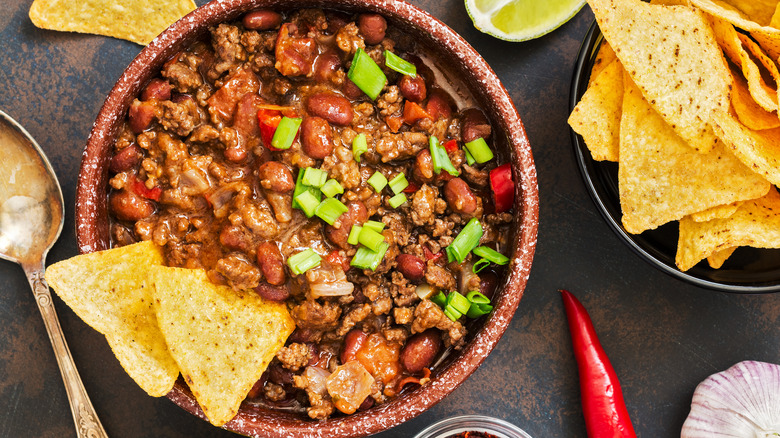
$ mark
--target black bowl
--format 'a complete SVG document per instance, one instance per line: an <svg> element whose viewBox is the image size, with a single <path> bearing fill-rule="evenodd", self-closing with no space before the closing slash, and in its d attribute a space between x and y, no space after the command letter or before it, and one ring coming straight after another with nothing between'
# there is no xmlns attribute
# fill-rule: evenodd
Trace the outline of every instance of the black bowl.
<svg viewBox="0 0 780 438"><path fill-rule="evenodd" d="M720 291L736 293L767 293L780 291L780 250L742 247L736 250L720 269L711 269L705 260L683 273L674 265L678 236L678 222L674 221L656 229L637 234L628 233L622 225L618 185L618 163L593 161L593 159L582 137L572 130L571 134L577 163L591 198L610 227L622 241L644 260L665 273L683 281L702 287ZM593 22L581 46L573 74L570 96L570 112L586 90L593 62L603 38L596 22Z"/></svg>

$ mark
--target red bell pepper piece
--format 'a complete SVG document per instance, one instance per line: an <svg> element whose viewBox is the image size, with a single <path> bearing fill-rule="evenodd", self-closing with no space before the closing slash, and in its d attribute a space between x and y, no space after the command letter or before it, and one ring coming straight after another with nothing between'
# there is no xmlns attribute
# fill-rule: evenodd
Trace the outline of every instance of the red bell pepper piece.
<svg viewBox="0 0 780 438"><path fill-rule="evenodd" d="M409 184L403 191L403 193L409 194L410 193L414 193L420 189L419 185L413 182L409 182Z"/></svg>
<svg viewBox="0 0 780 438"><path fill-rule="evenodd" d="M277 127L283 117L279 110L267 109L260 109L257 114L258 122L260 129L261 137L264 146L270 150L276 151L277 149L270 145Z"/></svg>
<svg viewBox="0 0 780 438"><path fill-rule="evenodd" d="M580 302L569 291L561 290L565 310L571 335L574 353L578 366L584 417L589 438L637 438L635 433L623 397L619 381L609 360L597 337L589 315Z"/></svg>
<svg viewBox="0 0 780 438"><path fill-rule="evenodd" d="M140 181L133 177L131 188L132 192L145 198L150 199L158 202L161 195L162 189L158 186L156 186L151 189L147 188L144 182Z"/></svg>
<svg viewBox="0 0 780 438"><path fill-rule="evenodd" d="M445 150L449 153L453 153L457 152L459 148L458 145L457 140L448 140L444 145Z"/></svg>
<svg viewBox="0 0 780 438"><path fill-rule="evenodd" d="M505 212L512 208L514 201L514 183L512 179L512 171L510 163L506 163L490 171L489 176L491 188L493 192L495 209L496 213Z"/></svg>

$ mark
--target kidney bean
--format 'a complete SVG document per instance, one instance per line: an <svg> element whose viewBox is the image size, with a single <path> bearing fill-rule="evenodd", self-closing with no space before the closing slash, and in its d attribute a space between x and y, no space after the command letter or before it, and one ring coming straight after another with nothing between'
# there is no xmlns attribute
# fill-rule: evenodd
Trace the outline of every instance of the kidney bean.
<svg viewBox="0 0 780 438"><path fill-rule="evenodd" d="M228 225L223 227L220 233L219 238L220 243L225 247L231 249L244 251L248 249L249 247L247 236L241 227L234 225Z"/></svg>
<svg viewBox="0 0 780 438"><path fill-rule="evenodd" d="M342 91L346 97L352 100L356 100L366 95L357 85L355 85L350 79L345 77L342 86Z"/></svg>
<svg viewBox="0 0 780 438"><path fill-rule="evenodd" d="M293 383L293 372L285 368L277 361L273 361L268 368L268 380L272 382L280 385Z"/></svg>
<svg viewBox="0 0 780 438"><path fill-rule="evenodd" d="M374 404L374 399L370 396L368 396L361 404L358 408L358 411L364 411L370 409Z"/></svg>
<svg viewBox="0 0 780 438"><path fill-rule="evenodd" d="M289 337L288 340L291 343L310 343L319 342L322 336L322 332L315 329L307 328L303 328L297 327L294 331Z"/></svg>
<svg viewBox="0 0 780 438"><path fill-rule="evenodd" d="M153 78L147 85L141 93L141 101L156 100L161 101L170 99L172 88L169 82L166 80L158 78Z"/></svg>
<svg viewBox="0 0 780 438"><path fill-rule="evenodd" d="M341 59L335 51L331 50L327 50L318 56L317 60L315 61L314 72L314 76L316 81L321 83L328 82L332 80L336 72L340 70L342 66Z"/></svg>
<svg viewBox="0 0 780 438"><path fill-rule="evenodd" d="M109 206L115 217L120 220L129 221L137 221L145 218L153 214L155 210L155 206L153 202L135 193L126 190L122 190L117 192L113 192L109 198Z"/></svg>
<svg viewBox="0 0 780 438"><path fill-rule="evenodd" d="M315 93L308 97L306 108L311 115L321 117L331 123L342 126L346 126L350 125L353 119L353 113L351 105L348 99L341 95L330 93Z"/></svg>
<svg viewBox="0 0 780 438"><path fill-rule="evenodd" d="M270 242L262 242L257 249L257 262L262 271L265 278L268 283L275 286L282 285L286 280L286 275L284 267L284 259L277 245Z"/></svg>
<svg viewBox="0 0 780 438"><path fill-rule="evenodd" d="M331 127L327 120L320 117L305 117L301 125L301 143L303 151L312 158L317 159L323 159L332 153L334 147Z"/></svg>
<svg viewBox="0 0 780 438"><path fill-rule="evenodd" d="M348 24L351 20L351 15L344 12L339 11L325 10L325 14L327 21L329 34L335 34L342 28Z"/></svg>
<svg viewBox="0 0 780 438"><path fill-rule="evenodd" d="M358 18L358 28L366 44L372 45L379 44L385 37L387 26L387 22L381 15L375 14L361 14Z"/></svg>
<svg viewBox="0 0 780 438"><path fill-rule="evenodd" d="M402 274L409 280L416 283L420 281L424 278L426 264L422 259L410 254L399 254L396 258L397 267L398 271Z"/></svg>
<svg viewBox="0 0 780 438"><path fill-rule="evenodd" d="M406 344L400 354L400 361L405 370L411 373L417 373L430 366L438 353L441 346L441 341L440 332L436 329L432 328L412 336L407 340Z"/></svg>
<svg viewBox="0 0 780 438"><path fill-rule="evenodd" d="M141 161L143 157L143 153L140 147L135 143L117 152L111 159L109 163L109 170L112 172L117 173L129 170L135 168Z"/></svg>
<svg viewBox="0 0 780 438"><path fill-rule="evenodd" d="M466 182L460 178L457 177L450 180L446 183L444 192L445 198L450 208L457 213L471 214L477 209L477 201L475 196Z"/></svg>
<svg viewBox="0 0 780 438"><path fill-rule="evenodd" d="M290 295L289 287L285 285L272 285L266 282L260 281L259 285L255 289L256 293L261 297L265 299L270 301L281 302L285 301Z"/></svg>
<svg viewBox="0 0 780 438"><path fill-rule="evenodd" d="M412 175L414 179L422 183L427 183L432 181L434 177L434 172L431 155L428 148L422 150L417 154L412 171Z"/></svg>
<svg viewBox="0 0 780 438"><path fill-rule="evenodd" d="M344 364L355 359L357 352L365 342L368 336L366 333L358 329L353 329L345 335L340 354L341 363Z"/></svg>
<svg viewBox="0 0 780 438"><path fill-rule="evenodd" d="M462 113L461 122L461 136L464 144L480 138L488 139L491 134L491 126L487 118L481 110L477 108L469 108Z"/></svg>
<svg viewBox="0 0 780 438"><path fill-rule="evenodd" d="M261 186L265 189L280 193L284 193L292 191L295 186L295 181L289 168L281 162L275 161L268 161L259 166L258 171Z"/></svg>
<svg viewBox="0 0 780 438"><path fill-rule="evenodd" d="M489 272L482 272L479 274L480 280L480 286L479 291L488 298L492 299L498 282L498 278L496 274L492 272L488 271Z"/></svg>
<svg viewBox="0 0 780 438"><path fill-rule="evenodd" d="M325 225L324 232L327 238L334 244L343 249L349 249L351 245L347 243L348 236L351 229L354 224L360 224L364 222L368 219L368 213L364 204L360 201L352 201L347 204L348 211L342 214L339 219L340 227L336 228L331 225Z"/></svg>
<svg viewBox="0 0 780 438"><path fill-rule="evenodd" d="M450 96L446 92L439 88L434 88L429 91L428 101L425 109L433 118L435 120L442 118L448 119L452 117L452 108L457 107Z"/></svg>
<svg viewBox="0 0 780 438"><path fill-rule="evenodd" d="M413 77L406 75L404 75L398 83L398 86L403 97L410 101L418 103L426 99L427 91L424 78L420 75Z"/></svg>
<svg viewBox="0 0 780 438"><path fill-rule="evenodd" d="M248 152L244 145L239 144L235 146L226 148L223 153L227 160L236 163L241 163L248 157Z"/></svg>
<svg viewBox="0 0 780 438"><path fill-rule="evenodd" d="M154 103L135 100L130 106L128 114L128 122L132 131L137 134L142 132L148 128L155 116L156 108Z"/></svg>
<svg viewBox="0 0 780 438"><path fill-rule="evenodd" d="M282 17L279 13L269 10L256 10L248 13L242 18L242 23L246 29L253 30L267 30L276 28L281 24Z"/></svg>

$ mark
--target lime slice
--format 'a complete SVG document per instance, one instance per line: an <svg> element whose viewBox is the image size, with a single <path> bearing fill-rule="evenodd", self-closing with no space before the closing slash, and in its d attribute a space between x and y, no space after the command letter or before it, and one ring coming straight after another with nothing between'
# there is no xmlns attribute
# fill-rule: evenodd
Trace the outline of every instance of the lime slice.
<svg viewBox="0 0 780 438"><path fill-rule="evenodd" d="M574 16L584 6L585 0L465 0L466 9L476 28L481 31L500 39L511 41L524 41L539 37L554 30Z"/></svg>

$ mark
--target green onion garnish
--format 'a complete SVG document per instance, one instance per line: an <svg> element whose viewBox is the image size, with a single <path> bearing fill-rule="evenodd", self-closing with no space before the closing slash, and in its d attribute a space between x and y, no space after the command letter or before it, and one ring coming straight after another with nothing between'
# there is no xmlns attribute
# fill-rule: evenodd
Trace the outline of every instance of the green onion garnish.
<svg viewBox="0 0 780 438"><path fill-rule="evenodd" d="M343 194L344 190L338 181L334 179L328 179L325 183L321 188L322 193L325 194L326 197L331 198L338 194Z"/></svg>
<svg viewBox="0 0 780 438"><path fill-rule="evenodd" d="M443 310L445 315L450 319L453 321L457 321L462 315L456 310L450 306L446 306Z"/></svg>
<svg viewBox="0 0 780 438"><path fill-rule="evenodd" d="M322 201L316 209L314 214L330 225L333 225L343 213L344 213L349 209L341 202L334 198L327 198Z"/></svg>
<svg viewBox="0 0 780 438"><path fill-rule="evenodd" d="M400 73L412 77L416 77L416 66L413 64L403 59L397 55L387 50L384 51L385 60L385 64L387 67Z"/></svg>
<svg viewBox="0 0 780 438"><path fill-rule="evenodd" d="M430 151L434 172L438 175L443 170L454 176L458 176L459 172L455 168L450 160L444 147L440 145L439 140L434 136L429 136L429 143Z"/></svg>
<svg viewBox="0 0 780 438"><path fill-rule="evenodd" d="M490 261L483 258L480 258L472 267L472 272L476 274L477 274L490 265Z"/></svg>
<svg viewBox="0 0 780 438"><path fill-rule="evenodd" d="M390 198L388 202L391 208L397 208L407 202L407 198L405 194L404 193L400 193Z"/></svg>
<svg viewBox="0 0 780 438"><path fill-rule="evenodd" d="M493 159L494 155L492 151L483 138L478 138L474 140L465 144L465 149L471 154L473 158L476 162L481 164Z"/></svg>
<svg viewBox="0 0 780 438"><path fill-rule="evenodd" d="M400 173L392 178L388 183L393 193L397 195L402 194L403 190L407 188L409 184L406 178L404 173Z"/></svg>
<svg viewBox="0 0 780 438"><path fill-rule="evenodd" d="M359 48L354 57L347 75L350 80L367 95L373 100L377 98L387 82L387 78L381 69L363 49Z"/></svg>
<svg viewBox="0 0 780 438"><path fill-rule="evenodd" d="M282 150L290 148L298 132L299 127L302 121L302 118L294 118L282 117L282 118L277 127L272 139L271 144L274 148Z"/></svg>
<svg viewBox="0 0 780 438"><path fill-rule="evenodd" d="M383 188L387 185L387 180L384 175L377 171L369 178L367 182L374 188L377 193L381 192Z"/></svg>
<svg viewBox="0 0 780 438"><path fill-rule="evenodd" d="M446 256L447 254L448 263L451 263L456 260L452 253L451 250L450 246L449 246L444 249Z"/></svg>
<svg viewBox="0 0 780 438"><path fill-rule="evenodd" d="M382 242L378 251L374 251L364 246L360 246L351 261L349 265L363 269L368 269L375 270L381 262L389 246L388 242Z"/></svg>
<svg viewBox="0 0 780 438"><path fill-rule="evenodd" d="M483 246L479 246L473 250L474 254L483 258L498 265L504 265L509 262L509 258L491 248Z"/></svg>
<svg viewBox="0 0 780 438"><path fill-rule="evenodd" d="M466 315L469 318L477 318L484 315L489 313L493 308L493 306L489 304L482 304L472 303Z"/></svg>
<svg viewBox="0 0 780 438"><path fill-rule="evenodd" d="M321 199L321 194L320 189L306 185L303 181L306 167L299 170L293 194L292 208L302 209L301 205L297 202L295 198L299 195L305 191L309 191L316 199L318 205Z"/></svg>
<svg viewBox="0 0 780 438"><path fill-rule="evenodd" d="M364 228L368 228L373 230L377 232L377 233L381 233L386 225L383 223L378 221L368 220L363 225Z"/></svg>
<svg viewBox="0 0 780 438"><path fill-rule="evenodd" d="M310 269L320 265L321 261L321 257L310 248L307 249L288 258L287 263L293 274L298 275L305 272Z"/></svg>
<svg viewBox="0 0 780 438"><path fill-rule="evenodd" d="M443 308L446 304L446 295L441 291L440 290L437 294L430 298L430 299L433 303L438 305L438 306Z"/></svg>
<svg viewBox="0 0 780 438"><path fill-rule="evenodd" d="M378 251L381 245L384 241L384 236L370 228L363 226L358 239L360 243L367 247L373 251Z"/></svg>
<svg viewBox="0 0 780 438"><path fill-rule="evenodd" d="M296 196L293 200L301 210L305 213L308 218L312 217L317 209L320 203L319 199L313 195L310 191L306 190Z"/></svg>
<svg viewBox="0 0 780 438"><path fill-rule="evenodd" d="M367 151L367 143L366 136L363 132L354 137L352 144L352 149L354 160L360 164L361 156L362 154Z"/></svg>
<svg viewBox="0 0 780 438"><path fill-rule="evenodd" d="M467 164L470 166L471 166L476 163L476 161L472 155L470 153L467 148L462 149L464 150L465 155Z"/></svg>
<svg viewBox="0 0 780 438"><path fill-rule="evenodd" d="M471 291L465 296L469 301L474 304L490 304L490 299L483 294L478 291Z"/></svg>
<svg viewBox="0 0 780 438"><path fill-rule="evenodd" d="M323 170L316 168L310 167L305 169L303 181L303 184L313 187L319 188L323 186L327 179L327 172Z"/></svg>
<svg viewBox="0 0 780 438"><path fill-rule="evenodd" d="M359 236L361 232L363 227L362 227L358 225L353 225L350 231L347 242L352 245L357 245L359 242Z"/></svg>
<svg viewBox="0 0 780 438"><path fill-rule="evenodd" d="M446 306L451 307L458 311L459 313L464 314L469 310L471 303L466 297L457 292L453 291L447 296L447 302Z"/></svg>
<svg viewBox="0 0 780 438"><path fill-rule="evenodd" d="M450 255L460 263L464 261L466 257L479 243L479 241L483 234L483 230L480 222L476 218L472 218L447 248L448 250L448 255Z"/></svg>

